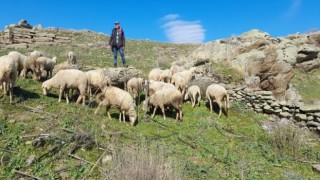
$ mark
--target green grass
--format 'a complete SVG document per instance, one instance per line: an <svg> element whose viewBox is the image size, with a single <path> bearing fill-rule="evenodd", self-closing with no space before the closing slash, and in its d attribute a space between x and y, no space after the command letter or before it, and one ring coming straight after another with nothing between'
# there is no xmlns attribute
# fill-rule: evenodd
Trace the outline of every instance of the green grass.
<svg viewBox="0 0 320 180"><path fill-rule="evenodd" d="M298 91L299 93L302 97L304 102L307 103L311 103L315 101L319 101L320 99L320 95L319 91L320 87L320 70L317 70L310 73L305 73L298 70L297 69L294 77L291 82L292 82L294 88L295 87Z"/></svg>
<svg viewBox="0 0 320 180"><path fill-rule="evenodd" d="M316 140L303 146L298 154L298 158L280 154L270 141L270 136L261 128L261 124L268 122L268 117L249 110L241 103L232 103L228 118L223 116L219 119L217 113L210 113L203 100L200 107L192 108L190 103L184 103L183 108L184 121L179 123L174 120L175 113L167 113L167 120L163 120L161 113L157 113L156 117L147 121L143 119L142 106L138 106L139 123L135 127L118 122L118 112L113 109L111 110L112 120L108 120L103 108L95 115L95 105L89 106L83 106L72 103L67 105L65 101L57 103L58 90L50 91L50 96L42 96L41 83L30 79L19 79L16 84L20 88L15 88L14 97L16 104L9 104L8 96L0 99L0 157L5 159L5 165L0 165L0 179L11 179L19 177L13 170L18 170L45 179L52 179L60 177L67 179L101 179L106 178L102 174L113 168L111 163L104 164L98 163L96 168L91 171L93 165L79 161L68 155L77 143L74 139L74 134L85 134L93 140L92 148L87 148L85 143L73 154L94 164L104 152L114 146L121 147L127 146L132 147L144 146L155 154L159 148L163 151L167 162L172 162L176 171L181 173L185 179L319 179L319 173L312 171L311 163L303 163L299 160L314 162L320 162L320 144ZM156 65L157 60L162 67L168 67L172 61L177 60L178 56L187 54L198 45L179 45L147 41L140 41L128 40L126 54L129 64L141 69L145 74ZM74 51L85 65L104 67L113 65L111 52L100 45L108 39L104 35L90 34L83 35L79 34L73 35L67 33L63 35L72 37L75 44L70 45L42 46L35 49L43 51L49 56L57 56L60 62L65 61L67 51ZM213 65L222 75L231 77L232 81L236 82L240 81L235 70L224 67ZM43 147L35 147L29 144L41 134L50 134ZM32 165L27 166L26 161L31 155L35 155L37 160ZM9 50L0 49L0 54L6 54ZM80 45L94 43L91 47ZM106 151L107 154L113 155L114 151ZM20 51L24 53L31 50L25 49ZM299 74L295 78L300 77L304 78L303 74Z"/></svg>

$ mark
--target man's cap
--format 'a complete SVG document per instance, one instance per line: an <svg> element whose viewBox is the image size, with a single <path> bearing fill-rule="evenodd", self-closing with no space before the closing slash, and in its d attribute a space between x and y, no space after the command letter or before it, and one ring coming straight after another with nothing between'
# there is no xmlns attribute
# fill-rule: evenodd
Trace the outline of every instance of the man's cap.
<svg viewBox="0 0 320 180"><path fill-rule="evenodd" d="M115 21L114 24L120 24L120 22L119 21Z"/></svg>

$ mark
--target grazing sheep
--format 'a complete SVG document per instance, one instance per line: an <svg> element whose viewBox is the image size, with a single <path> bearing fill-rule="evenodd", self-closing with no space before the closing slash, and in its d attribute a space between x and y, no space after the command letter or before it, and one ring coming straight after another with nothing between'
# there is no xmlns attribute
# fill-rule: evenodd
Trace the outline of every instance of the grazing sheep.
<svg viewBox="0 0 320 180"><path fill-rule="evenodd" d="M164 82L169 83L171 82L172 74L170 70L168 69L164 70L163 70L160 75L159 80L160 81Z"/></svg>
<svg viewBox="0 0 320 180"><path fill-rule="evenodd" d="M43 93L45 95L47 95L47 92L53 88L56 88L60 90L58 103L59 102L61 102L62 94L64 93L66 97L67 103L69 103L68 94L69 89L75 90L73 89L78 89L80 94L76 102L80 103L82 99L82 105L85 105L86 91L88 84L88 80L86 74L79 70L71 69L69 70L62 70L57 73L54 77L42 83Z"/></svg>
<svg viewBox="0 0 320 180"><path fill-rule="evenodd" d="M77 61L75 53L70 51L68 54L68 63L71 64L77 64Z"/></svg>
<svg viewBox="0 0 320 180"><path fill-rule="evenodd" d="M174 66L171 66L170 70L172 74L172 75L178 72L181 72L185 70L185 68L181 66L176 65L172 65Z"/></svg>
<svg viewBox="0 0 320 180"><path fill-rule="evenodd" d="M76 65L72 65L67 62L69 61L66 61L66 62L55 65L54 69L53 70L53 74L55 74L61 70L73 69L77 69L78 67Z"/></svg>
<svg viewBox="0 0 320 180"><path fill-rule="evenodd" d="M28 56L27 56L25 61L24 62L22 73L23 77L26 78L28 71L29 70L31 70L33 75L33 79L37 79L38 75L39 77L38 71L36 71L36 62L37 58L42 56L42 53L38 51L34 51Z"/></svg>
<svg viewBox="0 0 320 180"><path fill-rule="evenodd" d="M156 109L159 107L161 108L163 114L164 120L166 119L165 112L165 107L171 107L175 108L176 112L176 119L177 121L180 120L182 121L182 109L183 97L181 93L177 89L169 88L164 88L162 89L157 91L151 96L147 98L146 99L143 103L143 109L146 114L146 110L147 111L149 105L153 105L154 107L152 118L155 116Z"/></svg>
<svg viewBox="0 0 320 180"><path fill-rule="evenodd" d="M37 75L41 75L42 73L42 72L46 71L47 73L46 77L47 79L52 77L52 72L57 61L57 59L58 58L54 57L52 59L45 57L38 57L36 60L36 71L38 72ZM40 77L37 77L39 80L41 76L38 76Z"/></svg>
<svg viewBox="0 0 320 180"><path fill-rule="evenodd" d="M178 72L174 74L173 75L171 81L172 84L175 84L176 80L177 77L180 76L184 77L185 78L187 83L188 83L192 80L195 70L196 72L196 67L193 67L188 70L186 70L179 72Z"/></svg>
<svg viewBox="0 0 320 180"><path fill-rule="evenodd" d="M137 114L135 110L135 103L131 95L127 92L121 89L116 87L111 86L109 87L105 87L101 93L97 95L97 101L101 101L98 106L95 112L96 115L101 106L107 107L106 108L107 114L109 119L111 119L111 117L109 111L110 107L116 108L120 111L119 118L120 123L121 121L121 114L122 116L123 122L125 122L125 115L128 115L131 123L131 125L135 125L137 121Z"/></svg>
<svg viewBox="0 0 320 180"><path fill-rule="evenodd" d="M13 87L15 84L17 76L17 71L15 63L13 60L14 59L10 56L6 55L7 56L1 56L0 59L0 84L2 84L2 87L4 91L4 95L6 95L9 91L10 103L12 103Z"/></svg>
<svg viewBox="0 0 320 180"><path fill-rule="evenodd" d="M160 75L162 72L163 71L159 68L155 68L150 71L148 76L149 80L159 81L158 80L160 79Z"/></svg>
<svg viewBox="0 0 320 180"><path fill-rule="evenodd" d="M185 95L185 99L186 101L189 97L191 99L192 107L194 107L197 101L198 106L200 106L201 94L200 87L196 85L192 85L194 86L189 87Z"/></svg>
<svg viewBox="0 0 320 180"><path fill-rule="evenodd" d="M227 115L228 115L229 103L229 96L226 89L222 86L217 84L213 84L209 86L208 85L206 92L206 97L209 101L210 107L210 112L212 112L212 101L214 98L219 107L219 118L220 118L222 110L222 102L224 99L225 103L225 107Z"/></svg>
<svg viewBox="0 0 320 180"><path fill-rule="evenodd" d="M129 93L133 95L133 97L135 101L141 91L143 86L143 80L144 82L143 78L138 78L134 77L130 79L127 83L127 88Z"/></svg>
<svg viewBox="0 0 320 180"><path fill-rule="evenodd" d="M12 51L7 54L12 57L14 62L15 62L16 67L18 72L17 76L19 76L21 73L23 69L24 65L24 61L26 60L26 56L21 54L21 53L14 51Z"/></svg>
<svg viewBox="0 0 320 180"><path fill-rule="evenodd" d="M187 78L183 76L178 73L177 73L173 76L175 76L174 79L174 83L176 88L184 95L188 86L189 81L187 81Z"/></svg>
<svg viewBox="0 0 320 180"><path fill-rule="evenodd" d="M146 96L147 97L152 95L157 91L163 88L169 88L176 89L174 85L170 83L167 83L158 81L154 81L150 80L151 81L146 80L145 83L145 89L144 89Z"/></svg>
<svg viewBox="0 0 320 180"><path fill-rule="evenodd" d="M90 94L90 98L92 95L92 90L95 89L98 93L99 89L101 91L107 86L111 86L111 82L110 78L105 75L101 69L97 69L95 70L91 70L84 73L87 75L89 86L90 86L89 90Z"/></svg>

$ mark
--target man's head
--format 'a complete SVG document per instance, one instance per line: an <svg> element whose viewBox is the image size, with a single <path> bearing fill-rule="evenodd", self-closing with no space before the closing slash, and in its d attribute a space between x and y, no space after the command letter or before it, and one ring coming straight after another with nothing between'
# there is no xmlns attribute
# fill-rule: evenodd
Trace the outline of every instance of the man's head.
<svg viewBox="0 0 320 180"><path fill-rule="evenodd" d="M116 28L119 28L120 26L120 22L119 21L115 21L115 23L114 23Z"/></svg>

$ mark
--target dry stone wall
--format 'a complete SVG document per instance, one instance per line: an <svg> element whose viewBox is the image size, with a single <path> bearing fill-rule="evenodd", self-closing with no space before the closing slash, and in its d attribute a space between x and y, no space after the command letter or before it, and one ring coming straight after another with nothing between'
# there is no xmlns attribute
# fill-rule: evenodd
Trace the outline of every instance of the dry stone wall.
<svg viewBox="0 0 320 180"><path fill-rule="evenodd" d="M26 48L33 45L46 44L51 45L59 43L70 43L71 39L67 37L60 37L53 33L51 33L41 30L30 29L18 27L13 27L15 28L7 28L2 32L0 32L0 44L5 48Z"/></svg>
<svg viewBox="0 0 320 180"><path fill-rule="evenodd" d="M233 101L239 101L245 103L247 107L259 113L262 113L270 115L275 115L281 118L286 118L291 120L301 127L306 127L310 130L315 132L320 133L320 105L301 105L301 106L293 104L289 104L285 102L278 102L273 96L272 91L253 91L247 88L239 88L233 89L228 91L230 95L230 99Z"/></svg>

